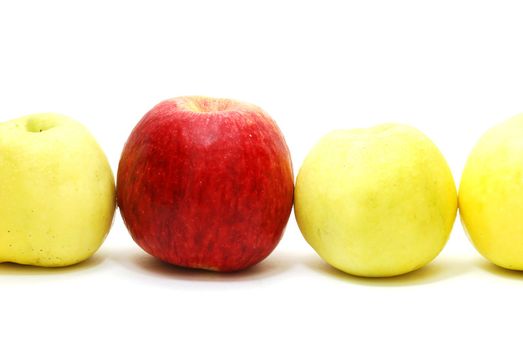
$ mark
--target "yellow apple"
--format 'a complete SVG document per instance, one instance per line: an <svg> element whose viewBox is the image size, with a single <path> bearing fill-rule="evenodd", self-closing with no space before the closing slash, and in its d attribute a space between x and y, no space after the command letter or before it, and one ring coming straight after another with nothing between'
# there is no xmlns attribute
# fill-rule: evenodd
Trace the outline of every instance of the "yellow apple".
<svg viewBox="0 0 523 350"><path fill-rule="evenodd" d="M523 115L519 115L495 126L482 136L470 154L463 172L459 192L459 203L461 220L469 237L478 251L486 258L495 264L508 269L523 270Z"/></svg>
<svg viewBox="0 0 523 350"><path fill-rule="evenodd" d="M115 191L113 175L104 153L86 128L79 123L65 116L47 113L27 116L0 124L0 261L41 266L64 266L74 264L89 258L100 246L110 228L115 208Z"/></svg>
<svg viewBox="0 0 523 350"><path fill-rule="evenodd" d="M455 185L451 172L444 158L437 148L423 133L412 127L396 124L386 124L372 128L334 131L323 137L307 156L298 174L295 192L295 214L300 230L307 241L326 262L338 269L354 275L374 277L392 276L406 273L422 267L437 256L447 241L455 219L457 208L457 197Z"/></svg>

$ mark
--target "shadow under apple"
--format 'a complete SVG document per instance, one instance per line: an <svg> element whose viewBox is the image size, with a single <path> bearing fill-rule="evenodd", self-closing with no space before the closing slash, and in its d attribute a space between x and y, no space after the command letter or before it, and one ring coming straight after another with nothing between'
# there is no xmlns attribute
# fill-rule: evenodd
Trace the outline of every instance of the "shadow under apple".
<svg viewBox="0 0 523 350"><path fill-rule="evenodd" d="M492 263L486 259L482 259L478 264L478 267L484 271L499 277L511 279L518 279L523 280L523 271L507 269L496 265Z"/></svg>
<svg viewBox="0 0 523 350"><path fill-rule="evenodd" d="M439 257L429 264L417 270L402 275L390 277L362 277L348 274L337 269L329 265L317 256L312 255L304 260L303 264L311 270L337 279L343 281L363 285L385 287L399 287L428 284L450 279L470 272L475 269L475 264L470 259L451 257Z"/></svg>
<svg viewBox="0 0 523 350"><path fill-rule="evenodd" d="M155 258L144 252L137 250L121 250L123 251L111 253L111 259L127 269L163 279L202 282L244 282L271 278L281 274L289 270L296 264L296 260L286 254L279 254L275 252L258 264L242 271L222 273L218 272L187 268L172 265Z"/></svg>

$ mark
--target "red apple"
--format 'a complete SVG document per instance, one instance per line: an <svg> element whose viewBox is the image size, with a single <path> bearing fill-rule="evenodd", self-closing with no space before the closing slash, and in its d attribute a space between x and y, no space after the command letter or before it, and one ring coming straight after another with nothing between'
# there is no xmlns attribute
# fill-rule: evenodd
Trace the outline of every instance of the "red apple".
<svg viewBox="0 0 523 350"><path fill-rule="evenodd" d="M119 165L117 179L117 199L124 221L134 240L148 253L166 262L179 266L220 271L234 271L244 269L261 261L272 252L280 240L289 217L293 202L293 175L290 154L282 134L275 122L260 107L232 100L203 97L179 97L161 102L145 115L132 132L124 148Z"/></svg>

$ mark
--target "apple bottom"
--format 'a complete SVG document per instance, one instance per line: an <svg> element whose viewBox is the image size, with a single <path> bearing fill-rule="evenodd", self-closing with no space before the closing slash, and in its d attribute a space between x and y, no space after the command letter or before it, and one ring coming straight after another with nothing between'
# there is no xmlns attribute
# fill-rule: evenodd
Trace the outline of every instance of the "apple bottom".
<svg viewBox="0 0 523 350"><path fill-rule="evenodd" d="M280 206L277 220L261 212L241 214L237 213L226 214L222 207L218 206L198 209L195 214L189 214L191 210L186 207L180 211L188 214L173 216L167 214L171 220L166 220L169 224L161 224L162 220L152 220L147 226L147 231L142 230L130 229L131 234L136 243L148 253L167 263L182 267L225 272L231 272L241 270L258 263L264 259L272 252L279 242L283 234L286 223L290 214L290 210ZM161 216L161 210L156 212L149 207L151 217L156 218ZM266 206L269 212L279 208L276 204Z"/></svg>

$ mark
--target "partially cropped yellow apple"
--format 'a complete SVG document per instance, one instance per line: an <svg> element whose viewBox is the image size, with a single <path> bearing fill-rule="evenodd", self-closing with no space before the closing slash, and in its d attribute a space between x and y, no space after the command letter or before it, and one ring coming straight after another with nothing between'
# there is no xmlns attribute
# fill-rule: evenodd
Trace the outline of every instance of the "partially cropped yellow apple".
<svg viewBox="0 0 523 350"><path fill-rule="evenodd" d="M295 192L295 214L301 231L306 240L326 262L341 270L354 275L374 277L392 276L407 273L423 266L435 258L444 246L450 234L457 211L457 195L454 181L446 161L433 143L421 132L411 127L397 124L386 124L372 128L334 131L323 137L307 156L298 174Z"/></svg>
<svg viewBox="0 0 523 350"><path fill-rule="evenodd" d="M464 227L477 250L486 258L495 264L508 269L523 270L523 114L512 118L494 127L482 136L470 154L463 172L459 192L459 200L460 214Z"/></svg>
<svg viewBox="0 0 523 350"><path fill-rule="evenodd" d="M89 258L100 246L110 228L115 208L115 192L113 175L104 153L89 132L79 123L67 117L49 113L31 115L0 124L0 261L41 266L64 266L74 264Z"/></svg>

